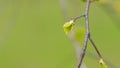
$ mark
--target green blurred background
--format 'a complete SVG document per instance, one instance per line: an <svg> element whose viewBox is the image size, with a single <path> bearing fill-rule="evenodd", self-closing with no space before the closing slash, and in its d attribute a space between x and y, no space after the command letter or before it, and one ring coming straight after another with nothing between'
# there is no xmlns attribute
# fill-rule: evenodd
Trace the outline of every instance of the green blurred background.
<svg viewBox="0 0 120 68"><path fill-rule="evenodd" d="M70 18L79 15L84 11L85 3L82 2L78 0L68 0L66 1L68 6L66 10L67 14L65 16L62 11L59 0L0 0L0 68L75 68L77 61L76 55L73 47L70 41L65 34L62 27L65 21ZM90 24L92 36L100 51L106 60L112 64L109 64L117 67L115 68L120 68L120 39L120 19L119 21L120 15L120 4L119 0L113 0L107 1L108 0L104 1L96 2L91 5L90 14ZM98 60L86 55L84 61L87 67L88 68L100 68L99 63L98 65ZM96 54L93 48L89 43L87 52L91 52L94 54ZM115 67L110 67L113 68Z"/></svg>

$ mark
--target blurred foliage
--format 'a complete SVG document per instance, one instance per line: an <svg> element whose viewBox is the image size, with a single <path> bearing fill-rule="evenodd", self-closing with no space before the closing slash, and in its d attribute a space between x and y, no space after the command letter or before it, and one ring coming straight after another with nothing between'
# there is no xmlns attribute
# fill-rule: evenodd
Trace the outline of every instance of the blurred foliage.
<svg viewBox="0 0 120 68"><path fill-rule="evenodd" d="M120 25L120 22L119 24L120 18L119 20L120 14L120 1L118 0L113 0L115 1L111 0L103 0L105 1L101 0L99 4L98 3L99 7L101 7L102 10L106 12L106 13L116 25L119 29Z"/></svg>
<svg viewBox="0 0 120 68"><path fill-rule="evenodd" d="M75 30L75 37L80 44L83 45L84 42L85 32L86 31L84 27L76 27Z"/></svg>
<svg viewBox="0 0 120 68"><path fill-rule="evenodd" d="M0 68L75 68L77 61L74 51L73 47L72 47L70 42L65 35L63 30L62 27L64 21L63 20L63 16L61 10L60 5L58 0L0 0ZM120 56L118 52L120 51L119 41L120 39L120 31L119 27L120 15L119 6L116 10L115 6L116 7L115 5L119 5L119 0L109 0L107 5L105 4L101 4L98 2L92 4L90 11L90 22L91 32L94 39L99 49L104 57L111 62L119 68L120 67L119 62L120 64L119 58ZM72 17L80 15L84 10L85 4L86 3L81 2L78 0L67 0L68 5L67 9L69 10L67 12L68 18L66 19L70 19ZM99 65L96 60L91 59L91 57L87 56L85 58L85 62L88 68L98 68ZM94 53L95 53L94 49L88 44L88 51ZM77 22L82 22L79 25L84 27L84 22L82 19ZM111 12L111 11L115 11L116 12ZM118 27L116 27L116 23L117 25Z"/></svg>

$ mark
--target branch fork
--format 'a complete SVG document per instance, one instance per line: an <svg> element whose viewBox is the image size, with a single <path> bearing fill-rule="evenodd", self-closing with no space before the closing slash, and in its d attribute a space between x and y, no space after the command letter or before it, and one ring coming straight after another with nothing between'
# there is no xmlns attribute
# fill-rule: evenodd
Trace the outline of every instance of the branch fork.
<svg viewBox="0 0 120 68"><path fill-rule="evenodd" d="M86 32L85 38L84 41L84 45L80 54L80 59L79 57L78 63L76 67L76 68L80 68L84 57L86 52L87 45L88 41L89 40L95 49L99 57L99 61L100 60L102 59L103 61L103 59L99 51L96 46L96 45L92 39L90 34L89 21L89 10L91 1L89 0L87 0L86 5L85 13L79 16L74 18L73 20L75 21L80 18L83 17L85 18Z"/></svg>

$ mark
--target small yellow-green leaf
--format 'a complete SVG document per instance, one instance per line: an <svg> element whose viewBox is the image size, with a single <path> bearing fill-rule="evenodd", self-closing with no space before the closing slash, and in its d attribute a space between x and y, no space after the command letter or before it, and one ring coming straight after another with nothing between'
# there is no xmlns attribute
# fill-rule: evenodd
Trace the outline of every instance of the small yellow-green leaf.
<svg viewBox="0 0 120 68"><path fill-rule="evenodd" d="M103 60L104 59L100 59L99 62L99 63L101 66L101 68L108 68L106 64Z"/></svg>
<svg viewBox="0 0 120 68"><path fill-rule="evenodd" d="M76 27L74 31L75 31L75 37L77 41L81 44L85 43L84 42L84 39L86 31L84 27Z"/></svg>
<svg viewBox="0 0 120 68"><path fill-rule="evenodd" d="M68 21L70 22L66 22L63 26L65 33L67 34L72 30L74 23L74 21L72 20Z"/></svg>

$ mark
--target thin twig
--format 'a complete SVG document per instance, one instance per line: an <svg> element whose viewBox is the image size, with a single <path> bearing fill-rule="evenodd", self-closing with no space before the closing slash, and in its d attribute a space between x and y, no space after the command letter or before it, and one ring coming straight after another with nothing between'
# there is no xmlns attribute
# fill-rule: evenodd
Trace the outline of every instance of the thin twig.
<svg viewBox="0 0 120 68"><path fill-rule="evenodd" d="M90 31L89 26L89 20L88 16L90 5L90 0L87 0L85 12L85 16L86 28L86 33L84 42L84 46L80 55L80 58L78 63L76 67L76 68L80 68L81 65L86 51L88 39L90 35L90 33L89 29Z"/></svg>
<svg viewBox="0 0 120 68"><path fill-rule="evenodd" d="M73 47L74 47L77 58L77 60L79 60L81 49L80 45L75 36L75 31L73 29L68 36L72 43ZM86 66L84 62L82 62L81 68L86 68Z"/></svg>
<svg viewBox="0 0 120 68"><path fill-rule="evenodd" d="M78 59L78 63L76 67L76 68L80 68L82 64L83 59L85 55L88 41L89 39L91 43L95 49L99 57L99 59L102 59L102 57L100 53L95 44L90 35L89 21L89 14L90 2L91 4L90 0L87 0L85 11L85 13L81 15L71 19L75 22L77 19L78 19L82 17L86 18L85 19L86 31L86 33L84 41L84 45L79 57L81 58ZM60 0L62 3L60 4L64 4L63 3L64 0ZM62 5L63 10L65 9L65 8L64 9ZM67 10L65 10L65 11L66 11ZM74 39L74 41L75 41L75 40Z"/></svg>
<svg viewBox="0 0 120 68"><path fill-rule="evenodd" d="M74 18L73 17L74 22L78 19L82 17L85 17L85 14L81 14L83 15L78 16Z"/></svg>
<svg viewBox="0 0 120 68"><path fill-rule="evenodd" d="M99 57L99 59L102 59L102 57L99 51L91 37L89 37L89 39L91 43L95 49Z"/></svg>

